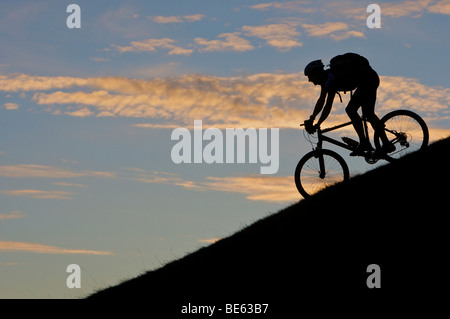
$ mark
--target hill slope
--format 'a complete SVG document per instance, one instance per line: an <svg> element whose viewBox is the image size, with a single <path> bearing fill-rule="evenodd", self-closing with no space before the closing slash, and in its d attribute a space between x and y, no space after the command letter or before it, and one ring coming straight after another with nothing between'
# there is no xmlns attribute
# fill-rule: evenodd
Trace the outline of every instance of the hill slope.
<svg viewBox="0 0 450 319"><path fill-rule="evenodd" d="M327 309L353 309L357 306L366 306L371 309L386 305L403 307L399 300L416 301L415 305L423 304L426 297L440 298L439 288L447 288L449 263L447 259L449 238L447 218L449 200L448 183L450 176L449 162L450 138L435 143L422 152L409 155L395 163L380 167L363 175L354 177L347 183L336 185L264 219L223 240L117 286L100 291L87 298L92 302L104 300L127 304L133 302L140 308L163 312L158 318L187 318L180 313L186 305L216 305L213 319L225 314L225 303L270 303L267 312L271 318L280 318L282 312L294 315L309 307L321 312ZM369 289L366 282L370 274L366 267L376 263L380 268L380 289ZM204 314L195 316L200 318L209 316Z"/></svg>

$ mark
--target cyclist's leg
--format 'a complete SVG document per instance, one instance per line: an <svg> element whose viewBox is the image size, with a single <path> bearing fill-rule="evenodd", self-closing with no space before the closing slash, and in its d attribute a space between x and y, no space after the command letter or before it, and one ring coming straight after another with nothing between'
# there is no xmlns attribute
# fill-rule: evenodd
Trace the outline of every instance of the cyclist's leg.
<svg viewBox="0 0 450 319"><path fill-rule="evenodd" d="M359 138L361 146L366 147L369 143L365 135L363 126L361 118L357 112L361 104L361 92L358 87L353 94L345 110L352 122L352 124Z"/></svg>
<svg viewBox="0 0 450 319"><path fill-rule="evenodd" d="M362 87L360 88L361 100L362 111L364 116L371 124L373 128L376 133L380 138L383 144L388 152L393 151L392 146L387 137L384 128L385 126L378 116L375 113L375 108L377 93L377 89L379 85L379 77L374 70L373 73L368 75L363 83Z"/></svg>

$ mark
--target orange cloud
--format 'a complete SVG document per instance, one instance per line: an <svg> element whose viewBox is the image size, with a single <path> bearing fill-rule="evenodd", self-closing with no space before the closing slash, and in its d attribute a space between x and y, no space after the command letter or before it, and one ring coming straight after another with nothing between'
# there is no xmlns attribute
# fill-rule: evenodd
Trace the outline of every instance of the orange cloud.
<svg viewBox="0 0 450 319"><path fill-rule="evenodd" d="M169 38L163 38L161 39L149 39L141 41L132 41L129 46L125 46L111 45L114 47L121 53L130 52L154 52L158 49L169 49L169 55L189 55L194 51L191 49L186 49L175 45L174 43L175 41Z"/></svg>
<svg viewBox="0 0 450 319"><path fill-rule="evenodd" d="M21 190L0 190L0 194L5 194L3 195L9 196L26 197L36 199L71 199L73 194L73 193L69 192L59 191L52 190L54 191L48 191L32 189L23 189Z"/></svg>
<svg viewBox="0 0 450 319"><path fill-rule="evenodd" d="M425 113L429 112L438 115L439 112L447 110L450 103L450 88L438 87L431 87L420 83L418 79L395 76L382 76L379 91L377 103L377 109L381 110L410 109Z"/></svg>
<svg viewBox="0 0 450 319"><path fill-rule="evenodd" d="M69 249L35 243L22 242L8 241L0 241L0 251L15 252L27 252L49 254L72 254L95 255L114 255L114 253L110 251L100 251L80 249Z"/></svg>
<svg viewBox="0 0 450 319"><path fill-rule="evenodd" d="M223 38L226 40L209 40L202 38L195 38L195 42L199 45L205 47L199 50L202 52L219 51L232 51L241 52L248 51L254 49L248 40L239 37L240 33L236 32L234 33L225 33L218 35L218 38Z"/></svg>
<svg viewBox="0 0 450 319"><path fill-rule="evenodd" d="M0 177L19 178L72 178L83 177L87 176L92 177L112 178L116 177L116 174L112 172L92 171L81 171L77 172L62 168L50 166L31 164L21 164L17 165L0 165Z"/></svg>
<svg viewBox="0 0 450 319"><path fill-rule="evenodd" d="M91 92L68 92L58 91L51 93L36 92L32 99L39 104L49 106L51 113L55 111L52 105L79 105L81 110L85 106L97 116L114 116L165 119L173 119L172 123L192 124L194 119L203 118L205 122L216 127L226 126L281 127L297 127L298 123L304 119L310 111L306 112L300 108L306 104L311 107L316 97L313 88L297 74L259 74L240 78L230 78L196 75L188 75L169 79L137 80L122 78L103 78L89 79L89 86L102 89ZM71 115L73 110L73 106L66 114Z"/></svg>
<svg viewBox="0 0 450 319"><path fill-rule="evenodd" d="M14 103L12 103L8 102L10 103L6 103L2 106L7 110L17 110L19 108L18 104Z"/></svg>
<svg viewBox="0 0 450 319"><path fill-rule="evenodd" d="M298 128L298 124L308 118L319 95L319 89L311 85L301 72L289 74L278 74L266 73L235 77L220 77L204 75L185 75L174 77L143 80L120 77L97 77L84 79L63 77L34 77L26 75L0 75L0 91L35 91L32 98L37 104L46 106L45 110L53 114L64 114L72 116L106 116L144 118L157 121L157 123L140 123L140 127L161 128L172 128L176 126L191 126L195 119L202 119L206 126L221 128L234 127L257 127ZM426 117L435 128L444 129L438 125L439 120L445 118L450 100L450 88L423 85L417 79L389 76L381 76L376 112L380 115L394 109L411 109ZM344 109L346 104L336 101L331 114L326 123L328 125L347 119ZM342 97L348 98L348 94Z"/></svg>
<svg viewBox="0 0 450 319"><path fill-rule="evenodd" d="M413 1L407 0L409 1L405 1L397 3L386 3L382 5L382 14L385 15L395 17L409 16L413 14L418 14L420 15L427 11L430 6L434 1L432 0L417 0ZM436 8L436 6L433 7ZM435 9L430 9L433 10Z"/></svg>
<svg viewBox="0 0 450 319"><path fill-rule="evenodd" d="M364 34L362 32L351 30L347 30L350 28L348 24L341 22L329 22L322 24L303 24L302 26L307 32L309 36L324 37L328 37L334 40L339 41L345 39L349 37L358 37L365 38Z"/></svg>
<svg viewBox="0 0 450 319"><path fill-rule="evenodd" d="M302 198L295 186L292 176L278 176L252 175L251 176L231 177L206 177L207 182L200 183L205 189L228 192L245 194L247 199L255 201L274 202L280 203L291 202L296 202Z"/></svg>
<svg viewBox="0 0 450 319"><path fill-rule="evenodd" d="M434 13L436 13L450 15L450 2L447 0L441 0L436 3L428 7L428 11Z"/></svg>
<svg viewBox="0 0 450 319"><path fill-rule="evenodd" d="M153 16L148 18L154 22L164 24L168 23L172 23L193 22L200 21L206 16L202 14L192 14L194 15L176 16Z"/></svg>
<svg viewBox="0 0 450 319"><path fill-rule="evenodd" d="M230 177L208 177L203 181L196 182L183 179L175 174L165 172L149 171L133 168L129 168L130 174L128 178L140 182L149 183L166 184L180 186L191 190L202 191L219 191L245 194L247 199L255 201L276 202L282 203L285 202L293 202L298 201L301 197L296 189L292 176L278 177L280 176L257 175Z"/></svg>
<svg viewBox="0 0 450 319"><path fill-rule="evenodd" d="M223 238L210 238L206 239L199 239L198 242L203 243L213 244L214 243L222 239Z"/></svg>
<svg viewBox="0 0 450 319"><path fill-rule="evenodd" d="M175 16L153 16L155 17L150 17L150 20L154 21L154 22L163 24L170 23L179 23L183 22L183 19L181 17Z"/></svg>
<svg viewBox="0 0 450 319"><path fill-rule="evenodd" d="M82 188L86 186L82 184L71 183L61 182L53 182L52 184L61 186L74 187Z"/></svg>
<svg viewBox="0 0 450 319"><path fill-rule="evenodd" d="M299 47L304 44L296 38L302 34L297 31L294 25L286 24L269 24L271 25L251 26L243 26L242 29L246 35L251 36L258 37L265 40L268 45L276 48L281 51L287 51L294 47Z"/></svg>
<svg viewBox="0 0 450 319"><path fill-rule="evenodd" d="M0 214L0 220L13 219L18 219L26 217L27 215L20 212L21 211L15 210L17 211L12 211L8 213L6 213Z"/></svg>
<svg viewBox="0 0 450 319"><path fill-rule="evenodd" d="M70 88L74 86L83 86L87 85L88 81L87 79L68 77L56 77L34 76L23 74L17 75L0 75L0 91L12 92L35 91L47 90L60 89L65 89Z"/></svg>
<svg viewBox="0 0 450 319"><path fill-rule="evenodd" d="M315 7L304 1L269 2L250 6L252 8L258 10L265 10L274 9L283 10L291 12L294 11L302 13L313 14L318 13L324 15L331 15L341 17L360 19L367 17L365 10L367 6L362 6L360 1L327 1L325 6L319 6ZM442 14L450 14L450 4L448 0L406 0L401 2L386 2L381 5L382 14L388 16L394 17L413 16L419 16L426 12Z"/></svg>

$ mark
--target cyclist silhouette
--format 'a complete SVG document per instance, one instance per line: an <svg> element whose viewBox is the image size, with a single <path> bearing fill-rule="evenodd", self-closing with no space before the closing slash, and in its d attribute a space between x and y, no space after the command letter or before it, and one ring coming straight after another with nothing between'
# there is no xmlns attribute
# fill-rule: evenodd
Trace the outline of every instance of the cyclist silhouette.
<svg viewBox="0 0 450 319"><path fill-rule="evenodd" d="M339 91L350 91L355 90L345 110L352 122L354 128L360 140L358 147L349 155L353 156L362 155L373 148L365 135L363 125L360 117L357 111L361 106L363 115L371 124L373 128L380 138L382 142L382 146L380 151L386 154L394 151L395 147L388 139L384 130L384 125L375 113L375 108L377 89L380 82L378 74L373 70L366 58L354 53L347 53L342 55L339 55L330 60L330 68L325 71L324 66L321 60L316 60L309 63L305 68L304 73L313 84L322 86L320 96L317 101L310 119L304 122L306 130L310 133L314 133L317 128L324 122L330 113L334 98L337 92L340 98ZM313 124L316 117L320 112L322 112L320 117L316 124Z"/></svg>

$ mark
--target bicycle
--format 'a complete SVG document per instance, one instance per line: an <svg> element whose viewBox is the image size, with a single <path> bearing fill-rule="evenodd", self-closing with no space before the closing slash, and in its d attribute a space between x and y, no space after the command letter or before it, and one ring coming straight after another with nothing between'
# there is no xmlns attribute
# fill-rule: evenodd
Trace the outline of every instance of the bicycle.
<svg viewBox="0 0 450 319"><path fill-rule="evenodd" d="M296 186L300 194L305 198L309 197L320 190L335 183L345 181L349 179L350 175L348 166L344 159L337 153L331 150L322 148L323 142L328 142L350 151L354 151L360 143L348 137L342 137L343 142L324 135L326 133L351 125L352 121L324 129L317 128L317 143L315 148L313 142L305 136L306 139L311 143L313 150L301 158L296 167L294 177ZM429 138L429 134L427 126L424 120L417 114L408 110L395 110L385 115L381 120L384 124L387 137L395 146L396 150L388 154L384 154L376 150L381 150L382 142L375 131L373 139L375 148L356 156L363 156L368 164L374 164L381 159L391 162L409 153L424 149L428 144ZM368 122L366 118L362 117L365 136L369 140Z"/></svg>

